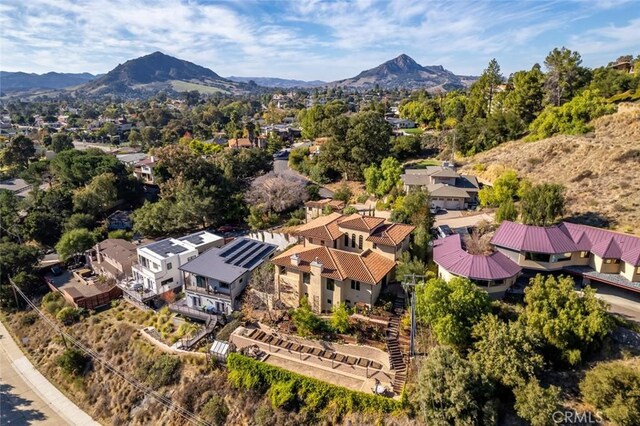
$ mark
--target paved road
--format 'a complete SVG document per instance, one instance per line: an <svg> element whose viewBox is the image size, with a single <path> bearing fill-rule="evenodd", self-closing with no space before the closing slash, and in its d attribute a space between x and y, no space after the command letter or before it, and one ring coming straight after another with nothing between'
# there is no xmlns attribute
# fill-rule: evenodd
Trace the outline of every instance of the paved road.
<svg viewBox="0 0 640 426"><path fill-rule="evenodd" d="M90 426L99 424L94 421L67 398L38 372L24 355L2 323L0 323L0 425L20 426L25 425L49 425L53 426L66 425Z"/></svg>
<svg viewBox="0 0 640 426"><path fill-rule="evenodd" d="M288 160L274 160L273 166L274 172L281 174L286 173L292 174L304 180L304 181L311 182L307 177L289 168L288 164ZM321 186L319 193L320 197L325 198L333 198L333 192L327 188Z"/></svg>

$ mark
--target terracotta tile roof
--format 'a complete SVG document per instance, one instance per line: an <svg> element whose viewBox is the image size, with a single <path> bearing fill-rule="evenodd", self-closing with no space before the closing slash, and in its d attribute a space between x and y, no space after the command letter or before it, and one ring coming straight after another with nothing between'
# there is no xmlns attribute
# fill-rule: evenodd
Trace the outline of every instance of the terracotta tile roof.
<svg viewBox="0 0 640 426"><path fill-rule="evenodd" d="M339 226L343 228L359 231L365 232L369 232L373 230L382 224L386 219L377 217L369 216L363 216L359 214L355 213L351 215L346 217L344 217L338 221Z"/></svg>
<svg viewBox="0 0 640 426"><path fill-rule="evenodd" d="M402 242L415 228L414 226L403 224L392 223L386 224L379 228L366 239L374 243L389 246L396 246Z"/></svg>
<svg viewBox="0 0 640 426"><path fill-rule="evenodd" d="M248 138L237 138L235 139L229 139L228 141L228 145L230 148L239 147L245 147L249 148L253 146L252 141Z"/></svg>
<svg viewBox="0 0 640 426"><path fill-rule="evenodd" d="M308 247L297 245L275 257L272 261L275 265L284 266L304 272L310 272L310 263L317 259L323 266L322 276L340 281L351 279L365 283L376 284L382 280L396 265L394 261L369 250L360 254L326 247ZM297 268L291 264L291 258L292 254L298 254L301 259Z"/></svg>
<svg viewBox="0 0 640 426"><path fill-rule="evenodd" d="M331 241L335 240L343 235L343 232L338 229L338 220L343 216L339 213L333 213L329 215L319 217L308 223L300 226L296 232L299 235L309 238L318 238L322 240Z"/></svg>

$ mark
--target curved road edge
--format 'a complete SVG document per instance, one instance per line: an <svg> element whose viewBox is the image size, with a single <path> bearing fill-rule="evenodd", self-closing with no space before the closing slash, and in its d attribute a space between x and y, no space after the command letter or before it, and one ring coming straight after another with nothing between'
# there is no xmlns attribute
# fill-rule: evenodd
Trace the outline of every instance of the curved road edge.
<svg viewBox="0 0 640 426"><path fill-rule="evenodd" d="M22 351L2 322L0 320L0 347L7 356L11 364L11 368L18 373L23 380L40 399L52 410L63 419L67 421L69 425L86 426L100 426L100 424L94 420L61 392L40 373Z"/></svg>

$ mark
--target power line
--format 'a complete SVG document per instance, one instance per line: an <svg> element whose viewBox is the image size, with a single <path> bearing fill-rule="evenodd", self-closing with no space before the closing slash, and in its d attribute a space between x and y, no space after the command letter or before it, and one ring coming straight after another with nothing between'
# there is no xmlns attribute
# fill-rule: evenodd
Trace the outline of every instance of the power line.
<svg viewBox="0 0 640 426"><path fill-rule="evenodd" d="M48 318L10 279L10 283L13 288L26 302L50 327L61 335L66 347L66 340L70 341L72 344L103 365L110 371L117 375L138 390L151 396L168 409L176 413L189 422L197 425L210 426L210 423L200 418L190 411L183 408L164 396L123 373L103 359L98 354L64 331L55 323Z"/></svg>

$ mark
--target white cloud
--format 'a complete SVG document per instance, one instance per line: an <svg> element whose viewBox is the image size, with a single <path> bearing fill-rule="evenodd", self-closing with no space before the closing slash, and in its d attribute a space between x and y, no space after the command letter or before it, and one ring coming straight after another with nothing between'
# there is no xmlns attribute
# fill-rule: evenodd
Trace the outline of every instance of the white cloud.
<svg viewBox="0 0 640 426"><path fill-rule="evenodd" d="M544 58L530 58L531 51L546 51L567 42L584 54L603 54L635 45L640 38L637 20L588 30L579 35L567 36L575 23L624 6L622 1L577 2L568 8L564 2L501 2L398 0L376 0L338 1L301 0L248 3L239 2L201 3L194 0L5 0L0 5L2 69L31 71L104 72L129 59L158 50L208 67L222 75L274 76L305 79L335 79L346 78L402 53L407 53L423 64L442 64L458 73L478 74L492 56L523 69ZM535 50L533 45L552 31L565 37Z"/></svg>

